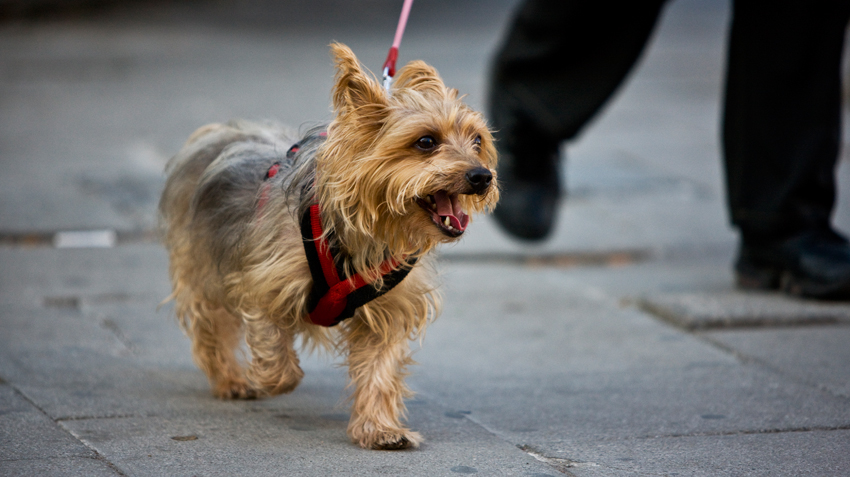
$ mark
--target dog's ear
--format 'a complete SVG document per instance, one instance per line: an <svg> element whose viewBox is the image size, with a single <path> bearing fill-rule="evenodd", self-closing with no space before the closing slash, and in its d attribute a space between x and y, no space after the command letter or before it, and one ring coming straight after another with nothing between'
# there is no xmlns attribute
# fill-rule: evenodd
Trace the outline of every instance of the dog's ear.
<svg viewBox="0 0 850 477"><path fill-rule="evenodd" d="M331 43L331 51L336 67L335 84L333 88L333 103L334 111L340 115L353 112L367 115L375 112L377 107L381 109L387 104L386 92L370 73L364 71L351 49L340 43Z"/></svg>
<svg viewBox="0 0 850 477"><path fill-rule="evenodd" d="M427 64L422 61L417 60L409 63L399 70L395 80L395 87L400 89L405 88L426 93L446 94L447 90L436 69Z"/></svg>

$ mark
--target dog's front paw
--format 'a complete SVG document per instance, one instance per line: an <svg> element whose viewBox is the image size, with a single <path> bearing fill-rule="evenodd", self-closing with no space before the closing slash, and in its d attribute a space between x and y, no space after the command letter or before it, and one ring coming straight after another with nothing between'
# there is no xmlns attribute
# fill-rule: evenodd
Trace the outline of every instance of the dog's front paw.
<svg viewBox="0 0 850 477"><path fill-rule="evenodd" d="M353 441L361 447L365 449L380 450L399 450L411 448L418 448L423 439L419 433L401 428L392 430L380 431L375 430L369 431L362 428L358 430L350 430L350 434Z"/></svg>
<svg viewBox="0 0 850 477"><path fill-rule="evenodd" d="M371 449L376 450L400 450L410 448L415 448L419 446L418 440L412 440L404 435L391 434L372 445Z"/></svg>
<svg viewBox="0 0 850 477"><path fill-rule="evenodd" d="M408 430L400 430L397 432L385 432L379 433L375 436L375 440L367 446L374 450L400 450L410 448L418 448L423 439L419 433Z"/></svg>
<svg viewBox="0 0 850 477"><path fill-rule="evenodd" d="M256 389L250 385L246 380L238 380L236 381L232 381L220 382L215 385L213 390L213 394L220 399L256 399L259 395Z"/></svg>

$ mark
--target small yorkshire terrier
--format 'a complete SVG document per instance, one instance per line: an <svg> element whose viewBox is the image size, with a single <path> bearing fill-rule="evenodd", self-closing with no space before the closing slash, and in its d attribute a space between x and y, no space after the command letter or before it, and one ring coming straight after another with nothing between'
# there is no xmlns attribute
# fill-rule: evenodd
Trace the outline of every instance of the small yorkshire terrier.
<svg viewBox="0 0 850 477"><path fill-rule="evenodd" d="M291 392L303 377L294 343L298 335L302 349L319 347L344 353L353 390L348 436L364 449L400 449L418 446L423 437L401 424L406 411L403 399L413 395L403 381L412 362L409 344L439 312L440 301L430 252L439 244L457 241L467 228L471 215L494 207L499 197L495 174L497 158L492 136L482 116L462 103L456 90L446 87L435 69L417 60L400 69L390 92L384 89L344 44L330 46L336 64L332 122L299 138L277 125L240 122L207 125L196 131L166 167L167 180L159 206L169 260L177 318L192 341L193 359L209 378L214 396L226 399L245 399ZM243 336L251 355L247 364L238 352Z"/></svg>

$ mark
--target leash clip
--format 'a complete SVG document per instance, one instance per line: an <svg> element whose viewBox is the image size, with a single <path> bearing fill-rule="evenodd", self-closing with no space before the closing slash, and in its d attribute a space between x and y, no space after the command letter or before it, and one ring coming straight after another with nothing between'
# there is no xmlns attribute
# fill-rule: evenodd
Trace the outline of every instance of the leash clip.
<svg viewBox="0 0 850 477"><path fill-rule="evenodd" d="M390 91L390 85L393 81L393 77L391 76L390 75L390 69L388 68L384 68L384 89L387 90L387 93L391 92Z"/></svg>
<svg viewBox="0 0 850 477"><path fill-rule="evenodd" d="M383 85L387 92L390 93L390 87L392 79L395 75L396 71L395 70L396 61L398 56L398 47L394 45L390 49L386 60L383 67Z"/></svg>
<svg viewBox="0 0 850 477"><path fill-rule="evenodd" d="M392 80L392 76L389 75L389 67L384 67L383 72L383 86L388 93L390 92L390 88Z"/></svg>
<svg viewBox="0 0 850 477"><path fill-rule="evenodd" d="M395 75L396 71L395 69L398 52L404 31L406 26L413 0L404 0L402 10L397 27L392 45L390 49L386 60L383 67L383 85L387 92L390 93L390 87L392 79Z"/></svg>

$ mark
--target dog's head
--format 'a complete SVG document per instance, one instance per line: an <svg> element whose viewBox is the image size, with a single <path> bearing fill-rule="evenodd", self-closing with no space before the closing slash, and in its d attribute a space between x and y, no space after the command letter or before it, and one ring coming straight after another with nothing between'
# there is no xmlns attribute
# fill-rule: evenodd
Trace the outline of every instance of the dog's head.
<svg viewBox="0 0 850 477"><path fill-rule="evenodd" d="M481 114L472 110L459 99L457 91L446 87L435 69L420 61L411 62L399 70L389 94L370 73L363 69L350 49L339 43L330 46L337 67L333 97L334 116L317 165L317 194L323 210L335 213L334 224L337 234L362 236L385 244L392 253L411 253L428 251L439 243L453 241L463 234L470 221L470 215L495 206L499 196L495 172L497 157L492 136Z"/></svg>

